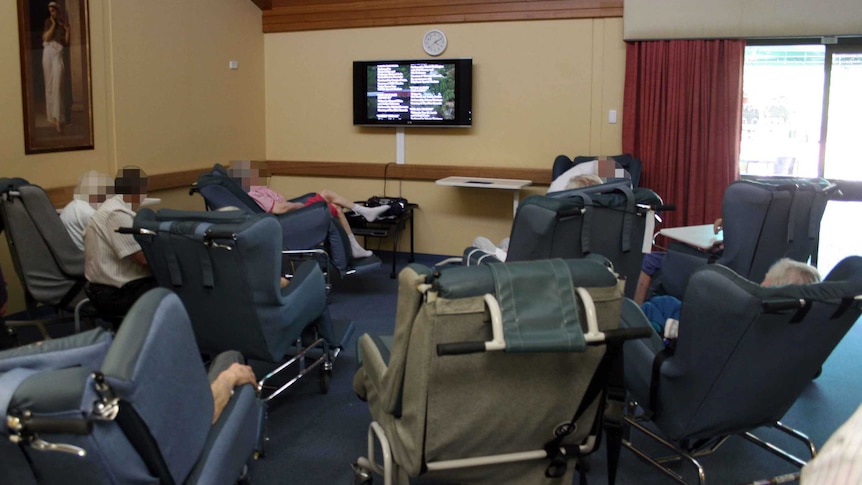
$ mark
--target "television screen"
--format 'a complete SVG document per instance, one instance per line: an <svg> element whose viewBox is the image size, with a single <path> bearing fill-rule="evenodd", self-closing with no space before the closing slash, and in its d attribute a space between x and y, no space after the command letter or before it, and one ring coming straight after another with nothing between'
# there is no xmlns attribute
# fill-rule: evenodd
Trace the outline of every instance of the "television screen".
<svg viewBox="0 0 862 485"><path fill-rule="evenodd" d="M353 116L355 125L386 126L439 126L465 127L472 125L472 59L427 59L422 60L368 61L355 61L353 66L354 86L354 105Z"/></svg>

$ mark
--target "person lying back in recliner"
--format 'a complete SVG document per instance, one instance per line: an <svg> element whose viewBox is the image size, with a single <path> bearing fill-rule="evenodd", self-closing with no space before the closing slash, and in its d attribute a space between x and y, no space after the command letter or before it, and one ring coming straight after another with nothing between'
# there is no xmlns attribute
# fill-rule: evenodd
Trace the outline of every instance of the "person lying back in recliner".
<svg viewBox="0 0 862 485"><path fill-rule="evenodd" d="M269 175L264 162L244 160L237 160L232 162L229 171L231 177L239 180L246 191L265 212L273 214L281 214L304 207L317 202L326 202L329 206L332 216L337 219L348 236L350 242L353 258L370 257L373 253L360 245L356 239L344 214L342 209L352 210L364 217L367 221L372 222L389 209L389 205L383 205L376 207L366 207L353 202L328 189L323 189L302 202L292 202L287 200L280 194L262 184L262 179Z"/></svg>

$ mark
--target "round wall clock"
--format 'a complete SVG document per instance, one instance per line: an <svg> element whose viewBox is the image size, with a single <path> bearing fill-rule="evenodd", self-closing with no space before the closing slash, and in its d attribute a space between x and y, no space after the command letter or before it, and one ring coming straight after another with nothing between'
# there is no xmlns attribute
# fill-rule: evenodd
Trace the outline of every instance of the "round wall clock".
<svg viewBox="0 0 862 485"><path fill-rule="evenodd" d="M425 51L428 55L437 56L443 53L447 46L447 39L445 35L441 30L433 29L425 33L422 44Z"/></svg>

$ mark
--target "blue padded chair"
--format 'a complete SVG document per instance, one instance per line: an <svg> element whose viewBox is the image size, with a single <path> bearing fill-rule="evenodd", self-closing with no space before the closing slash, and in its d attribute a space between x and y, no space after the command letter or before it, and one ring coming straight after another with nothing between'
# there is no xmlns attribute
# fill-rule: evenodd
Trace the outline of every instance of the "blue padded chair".
<svg viewBox="0 0 862 485"><path fill-rule="evenodd" d="M653 210L663 207L660 197L649 189L631 189L627 182L616 182L552 193L545 196L535 195L525 198L520 204L512 225L507 262L555 258L581 258L588 254L602 255L611 262L616 272L626 279L626 296L632 296L635 289L643 256L643 244L645 237L649 242L652 232ZM497 258L476 248L470 247L465 250L463 261L467 264L499 262Z"/></svg>
<svg viewBox="0 0 862 485"><path fill-rule="evenodd" d="M812 256L818 241L820 224L827 201L836 193L836 187L823 180L781 179L765 180L739 180L728 186L723 196L722 209L724 249L714 262L728 267L740 275L756 282L761 282L770 266L784 256L802 262L807 262ZM706 254L700 256L670 249L665 257L661 272L660 291L681 298L685 290L688 279L693 272L709 262Z"/></svg>
<svg viewBox="0 0 862 485"><path fill-rule="evenodd" d="M373 421L369 428L369 454L355 462L356 476L366 476L373 472L384 475L384 483L408 484L408 478L417 476L451 483L571 484L575 466L566 467L566 459L577 460L594 451L602 426L603 407L611 398L624 399L624 392L605 394L612 377L622 380L615 367L621 372L621 344L624 339L649 332L618 332L623 286L603 263L589 259L570 260L548 260L468 266L449 266L436 271L414 264L400 271L397 314L391 348L383 339L365 333L358 342L362 365L354 377L353 388L359 397L367 400ZM609 431L609 483L613 483L615 456ZM375 459L374 439L383 447L383 464ZM609 407L606 417L615 415Z"/></svg>
<svg viewBox="0 0 862 485"><path fill-rule="evenodd" d="M625 380L630 396L645 412L640 416L630 415L627 420L631 427L653 438L695 467L698 482L706 479L703 468L696 458L714 451L727 437L738 435L772 452L751 432L760 427L771 426L801 440L813 455L815 447L802 435L778 422L817 374L825 361L862 312L862 257L852 256L841 261L822 283L764 288L719 264L704 266L692 275L683 299L675 347L668 350L655 332L651 339L625 343ZM636 445L634 436L626 445L642 458L675 479L682 479L680 467L670 469L645 452L646 447ZM631 302L623 308L623 327L641 328L650 326L637 306ZM781 453L775 454L800 468L809 459ZM648 429L642 422L646 418L653 424Z"/></svg>
<svg viewBox="0 0 862 485"><path fill-rule="evenodd" d="M50 338L45 325L71 320L76 307L85 300L84 254L73 242L45 191L40 186L31 184L22 179L4 179L0 184L0 228L4 229L15 269L23 287L28 320L5 322L10 327L33 325L40 329L43 338ZM54 315L43 319L36 318L36 310L42 306L54 307Z"/></svg>
<svg viewBox="0 0 862 485"><path fill-rule="evenodd" d="M299 255L321 251L325 253L328 262L343 275L363 274L381 268L381 260L376 256L354 259L352 255L349 241L346 233L340 224L331 214L326 202L318 202L308 206L276 216L283 229L283 249ZM235 179L231 178L227 170L217 163L212 171L201 174L192 190L201 194L209 210L215 210L227 207L235 207L249 214L257 214L264 213L263 209L255 202ZM310 193L290 200L292 202L302 202L314 194Z"/></svg>
<svg viewBox="0 0 862 485"><path fill-rule="evenodd" d="M642 161L634 157L630 154L622 154L606 158L614 159L617 165L627 171L631 177L631 184L633 188L638 188L642 170ZM598 159L598 156L578 156L571 158L565 155L559 155L556 158L552 167L552 181L576 165Z"/></svg>
<svg viewBox="0 0 862 485"><path fill-rule="evenodd" d="M287 288L280 288L282 232L278 219L268 214L249 215L240 211L214 212L193 212L164 209L155 212L146 208L139 211L135 219L133 231L160 286L174 290L186 306L198 344L202 352L212 355L228 350L237 350L249 359L281 364L277 369L263 378L260 384L265 387L273 376L295 363L300 367L299 378L319 366L322 390L327 392L333 361L340 349L342 335L349 336L348 328L336 333L327 308L324 277L316 261L303 261L296 268ZM292 382L288 382L266 396L267 401L282 393ZM309 366L305 365L305 356L318 350L320 354ZM289 354L294 356L283 363ZM305 348L297 344L302 340Z"/></svg>
<svg viewBox="0 0 862 485"><path fill-rule="evenodd" d="M816 263L816 251L819 238L821 222L828 201L834 198L840 194L838 186L822 178L767 177L760 179L752 179L759 182L788 187L792 189L791 215L788 231L790 246L784 256L802 262L807 262L811 258L812 262Z"/></svg>
<svg viewBox="0 0 862 485"><path fill-rule="evenodd" d="M100 329L0 353L0 380L3 384L0 412L7 424L0 432L6 436L0 442L0 479L3 483L76 484L177 483L230 484L243 477L262 440L263 406L251 384L238 387L216 423L211 425L213 398L186 312L176 295L160 287L143 295L130 310L115 337Z"/></svg>

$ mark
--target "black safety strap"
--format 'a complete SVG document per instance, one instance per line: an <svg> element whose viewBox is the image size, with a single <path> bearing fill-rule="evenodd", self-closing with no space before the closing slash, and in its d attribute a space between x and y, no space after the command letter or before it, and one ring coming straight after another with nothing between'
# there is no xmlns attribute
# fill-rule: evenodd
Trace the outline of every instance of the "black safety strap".
<svg viewBox="0 0 862 485"><path fill-rule="evenodd" d="M819 235L819 231L822 217L829 199L829 194L826 190L822 190L816 193L809 216L808 227L808 239L817 239Z"/></svg>
<svg viewBox="0 0 862 485"><path fill-rule="evenodd" d="M663 363L666 359L674 354L675 346L673 343L664 349L656 354L653 360L652 367L649 402L648 407L650 415L653 416L658 414L658 399L661 374L661 368Z"/></svg>
<svg viewBox="0 0 862 485"><path fill-rule="evenodd" d="M591 198L586 194L577 194L582 199L585 210L583 217L581 232L581 250L583 254L589 254L591 251L590 237L592 233L593 204Z"/></svg>
<svg viewBox="0 0 862 485"><path fill-rule="evenodd" d="M70 304L80 293L87 282L86 278L82 278L75 280L72 286L69 290L63 297L57 305L57 307L63 309L68 308Z"/></svg>
<svg viewBox="0 0 862 485"><path fill-rule="evenodd" d="M634 194L632 189L625 185L621 185L617 188L626 196L626 208L623 217L621 236L621 249L625 254L631 250L631 236L635 216L636 218L636 207Z"/></svg>
<svg viewBox="0 0 862 485"><path fill-rule="evenodd" d="M575 431L577 422L590 405L601 396L599 412L608 441L606 447L609 485L614 485L622 441L623 422L625 405L625 397L623 347L625 340L607 341L606 351L588 386L583 398L571 421L562 433L559 427L554 439L545 444L544 448L551 462L545 472L546 477L553 478L563 477L567 468L567 456L574 456L577 461L579 454L578 446L566 447L566 454L560 450L563 439ZM581 484L586 484L586 478L581 468Z"/></svg>
<svg viewBox="0 0 862 485"><path fill-rule="evenodd" d="M131 405L124 401L120 401L116 421L133 447L144 462L148 470L153 476L158 477L160 485L174 485L174 480L155 439L144 421Z"/></svg>
<svg viewBox="0 0 862 485"><path fill-rule="evenodd" d="M164 255L172 287L182 287L183 283L182 276L178 259L172 245L169 240L172 236L171 231L172 221L165 221L160 224L159 229L159 237L166 240L162 246L164 249Z"/></svg>

